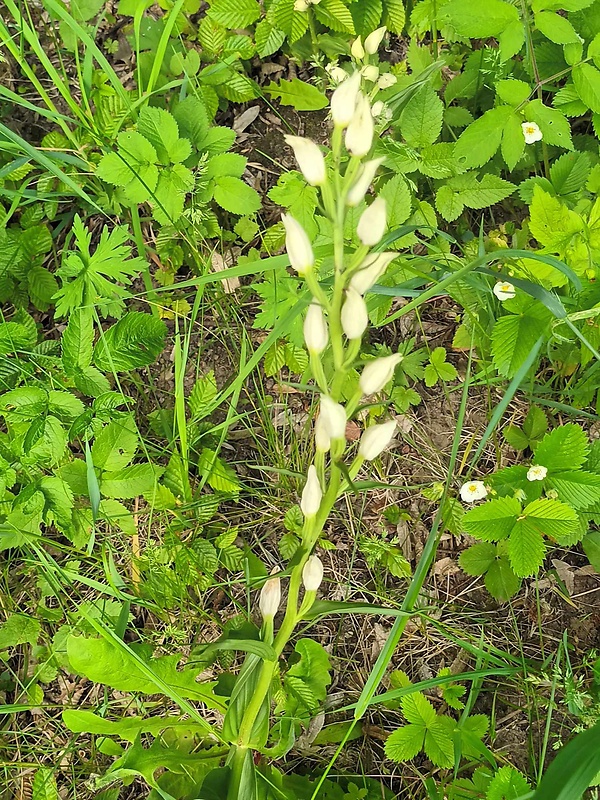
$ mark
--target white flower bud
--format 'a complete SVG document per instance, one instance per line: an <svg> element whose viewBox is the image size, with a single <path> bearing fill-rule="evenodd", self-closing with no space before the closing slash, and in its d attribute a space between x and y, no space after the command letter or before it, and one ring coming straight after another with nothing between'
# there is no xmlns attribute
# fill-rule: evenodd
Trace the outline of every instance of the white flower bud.
<svg viewBox="0 0 600 800"><path fill-rule="evenodd" d="M361 69L361 73L364 79L371 82L375 83L378 79L379 75L379 68L374 65L367 65Z"/></svg>
<svg viewBox="0 0 600 800"><path fill-rule="evenodd" d="M377 83L378 89L383 90L389 88L394 85L397 81L397 77L391 73L383 73L379 78Z"/></svg>
<svg viewBox="0 0 600 800"><path fill-rule="evenodd" d="M347 149L353 156L362 157L366 155L370 150L372 145L374 132L374 123L369 100L360 92L357 97L355 114L351 120L346 131L345 144Z"/></svg>
<svg viewBox="0 0 600 800"><path fill-rule="evenodd" d="M351 207L357 206L364 197L375 176L376 172L379 167L385 160L383 157L367 161L363 164L355 182L350 188L346 197L346 204Z"/></svg>
<svg viewBox="0 0 600 800"><path fill-rule="evenodd" d="M351 48L351 54L354 58L358 60L362 60L365 55L365 51L362 44L361 37L359 36L353 41Z"/></svg>
<svg viewBox="0 0 600 800"><path fill-rule="evenodd" d="M286 232L286 248L290 261L292 267L301 275L314 266L314 257L310 241L302 225L289 214L283 214L282 219Z"/></svg>
<svg viewBox="0 0 600 800"><path fill-rule="evenodd" d="M376 29L366 37L364 44L364 48L367 54L373 55L373 54L377 53L380 45L386 32L386 27L384 26Z"/></svg>
<svg viewBox="0 0 600 800"><path fill-rule="evenodd" d="M339 84L346 80L348 77L348 73L341 67L337 65L333 64L326 67L326 70L330 76L332 80Z"/></svg>
<svg viewBox="0 0 600 800"><path fill-rule="evenodd" d="M307 479L301 497L300 507L304 517L313 517L319 510L322 498L322 491L317 472L316 467L312 464L308 470Z"/></svg>
<svg viewBox="0 0 600 800"><path fill-rule="evenodd" d="M396 366L404 357L400 354L394 354L389 356L376 359L370 362L364 367L360 378L359 385L361 390L364 395L369 395L377 393L389 382L393 375Z"/></svg>
<svg viewBox="0 0 600 800"><path fill-rule="evenodd" d="M362 295L352 288L348 288L346 294L346 298L341 311L341 321L343 330L348 339L352 340L361 338L368 324L368 314L366 305Z"/></svg>
<svg viewBox="0 0 600 800"><path fill-rule="evenodd" d="M361 438L359 448L359 455L366 460L370 461L378 457L391 441L393 437L396 426L396 422L393 420L382 424L372 425L364 431Z"/></svg>
<svg viewBox="0 0 600 800"><path fill-rule="evenodd" d="M285 140L292 148L299 167L307 182L312 186L319 186L326 182L326 168L323 154L317 144L310 139L296 136L286 135Z"/></svg>
<svg viewBox="0 0 600 800"><path fill-rule="evenodd" d="M351 77L343 81L333 93L330 104L332 117L335 126L347 127L355 113L357 96L360 88L360 83L361 77L359 72L355 72Z"/></svg>
<svg viewBox="0 0 600 800"><path fill-rule="evenodd" d="M311 555L307 561L303 569L302 576L304 587L306 591L317 591L321 584L323 578L324 568L322 562L316 555Z"/></svg>
<svg viewBox="0 0 600 800"><path fill-rule="evenodd" d="M281 598L281 591L280 580L277 576L267 580L264 584L261 590L259 602L260 611L263 619L274 617L279 607Z"/></svg>
<svg viewBox="0 0 600 800"><path fill-rule="evenodd" d="M295 0L293 8L296 12L304 13L308 10L309 4L306 0Z"/></svg>
<svg viewBox="0 0 600 800"><path fill-rule="evenodd" d="M377 119L382 114L386 107L382 100L377 100L372 106L372 114L374 119Z"/></svg>
<svg viewBox="0 0 600 800"><path fill-rule="evenodd" d="M387 216L386 201L381 197L377 197L366 210L362 213L357 226L357 234L362 243L366 246L371 247L379 243L385 231L387 223Z"/></svg>
<svg viewBox="0 0 600 800"><path fill-rule="evenodd" d="M322 419L324 428L330 440L336 440L345 439L346 421L346 410L342 405L336 402L326 395L321 395L320 408L320 419Z"/></svg>
<svg viewBox="0 0 600 800"><path fill-rule="evenodd" d="M395 252L384 252L372 254L366 258L360 270L353 275L348 286L363 296L377 281L385 272L391 261L398 257L399 253Z"/></svg>
<svg viewBox="0 0 600 800"><path fill-rule="evenodd" d="M330 450L331 442L327 426L327 421L321 412L317 418L314 431L315 437L315 446L317 451L325 453Z"/></svg>
<svg viewBox="0 0 600 800"><path fill-rule="evenodd" d="M460 489L459 493L463 502L471 503L483 499L487 496L488 492L483 482L481 481L467 481Z"/></svg>
<svg viewBox="0 0 600 800"><path fill-rule="evenodd" d="M326 320L322 308L318 303L313 301L309 306L305 317L303 329L305 342L309 353L319 354L324 351L328 343L328 329Z"/></svg>

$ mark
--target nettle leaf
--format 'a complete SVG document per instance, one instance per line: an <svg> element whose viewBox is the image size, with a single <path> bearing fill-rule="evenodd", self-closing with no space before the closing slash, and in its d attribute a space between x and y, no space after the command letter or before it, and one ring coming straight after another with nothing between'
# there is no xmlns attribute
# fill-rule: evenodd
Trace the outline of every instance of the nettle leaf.
<svg viewBox="0 0 600 800"><path fill-rule="evenodd" d="M589 451L589 443L587 435L579 425L572 423L568 423L553 430L544 437L535 449L535 463L546 467L550 472L561 471L569 471L579 469L584 463Z"/></svg>
<svg viewBox="0 0 600 800"><path fill-rule="evenodd" d="M272 82L265 87L265 91L273 97L279 97L282 105L289 105L300 111L320 110L328 105L328 99L316 86L304 82L296 78L289 80L282 80L277 84ZM326 1L324 0L320 4L313 8L318 8Z"/></svg>
<svg viewBox="0 0 600 800"><path fill-rule="evenodd" d="M219 23L228 29L245 28L260 18L261 14L260 4L255 0L213 0L207 14L208 17Z"/></svg>
<svg viewBox="0 0 600 800"><path fill-rule="evenodd" d="M400 117L400 130L406 142L413 147L420 148L433 144L438 138L441 131L444 108L443 103L436 92L430 84L426 84L408 101Z"/></svg>
<svg viewBox="0 0 600 800"><path fill-rule="evenodd" d="M471 38L486 38L496 36L512 24L521 24L517 8L501 0L486 0L485 4L477 5L470 0L451 0L450 3L444 5L440 11L460 35Z"/></svg>
<svg viewBox="0 0 600 800"><path fill-rule="evenodd" d="M461 135L455 145L455 156L459 164L467 168L480 167L490 161L500 146L502 138L504 125L513 112L511 107L507 105L490 109L479 118L469 125ZM507 8L513 7L500 3Z"/></svg>
<svg viewBox="0 0 600 800"><path fill-rule="evenodd" d="M518 500L512 497L504 497L489 501L467 512L463 518L463 527L465 531L478 538L493 542L508 537L521 513L521 506Z"/></svg>
<svg viewBox="0 0 600 800"><path fill-rule="evenodd" d="M99 369L105 372L114 372L127 371L153 363L163 350L167 331L165 323L152 315L141 312L130 312L103 334L102 338L98 341L94 350L94 362Z"/></svg>
<svg viewBox="0 0 600 800"><path fill-rule="evenodd" d="M117 152L106 153L100 161L97 168L97 174L102 180L113 185L123 187L128 199L133 203L142 203L147 201L156 188L159 174L157 163L158 157L155 149L147 139L136 131L127 131L119 134L117 138Z"/></svg>
<svg viewBox="0 0 600 800"><path fill-rule="evenodd" d="M260 197L255 190L239 178L228 175L224 175L214 179L214 199L220 206L231 213L239 215L245 215L254 213L260 209L261 205Z"/></svg>
<svg viewBox="0 0 600 800"><path fill-rule="evenodd" d="M91 449L92 457L94 465L105 471L113 471L122 469L130 463L136 453L139 442L138 432L132 415L126 415L110 422L96 437Z"/></svg>
<svg viewBox="0 0 600 800"><path fill-rule="evenodd" d="M160 687L148 676L149 672L165 684L171 687L182 697L207 703L212 708L221 708L223 704L213 696L212 687L216 684L196 681L196 670L188 669L179 672L176 667L181 658L180 654L155 658L150 657L147 648L137 648L135 652L147 669L139 665L136 659L125 645L119 646L112 642L103 638L88 638L72 634L67 639L67 655L72 668L77 673L83 675L93 682L103 684L124 692L134 691L144 694L155 694L161 691Z"/></svg>

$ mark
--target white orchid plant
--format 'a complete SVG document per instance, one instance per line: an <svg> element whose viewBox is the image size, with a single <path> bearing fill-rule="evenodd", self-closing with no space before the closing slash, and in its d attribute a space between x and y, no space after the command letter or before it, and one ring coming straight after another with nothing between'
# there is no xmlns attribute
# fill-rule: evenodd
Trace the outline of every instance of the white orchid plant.
<svg viewBox="0 0 600 800"><path fill-rule="evenodd" d="M365 79L359 70L339 84L331 99L332 134L330 155L326 158L322 148L309 139L293 136L286 137L306 182L319 189L322 208L332 230L334 276L330 288L321 283L312 244L301 224L291 215L283 214L287 252L292 268L303 278L311 297L304 316L304 337L319 398L314 431L314 454L301 494L300 506L303 516L301 544L283 578L275 575L264 583L258 604L263 618L262 639L273 649L270 660L248 655L233 693L223 731L233 745L230 757L231 777L228 799L238 798L253 770L253 753L266 752L271 711L271 686L279 668L278 660L297 626L303 621L313 605L323 576L323 565L314 551L326 521L336 502L351 486L365 461L376 459L393 440L396 423L391 419L367 425L354 454L346 439L347 422L355 415L362 399L383 392L402 356L398 353L359 364L360 376L357 390L343 403L347 375L360 363L362 340L370 321L364 296L382 276L398 253L377 251L387 227L385 199L368 193L382 159L369 159L375 129L370 98L363 90ZM357 221L357 248L347 248L344 233L348 213L365 201L365 208ZM282 583L286 590L285 610L277 629L273 621L281 604ZM364 45L376 50L383 32Z"/></svg>

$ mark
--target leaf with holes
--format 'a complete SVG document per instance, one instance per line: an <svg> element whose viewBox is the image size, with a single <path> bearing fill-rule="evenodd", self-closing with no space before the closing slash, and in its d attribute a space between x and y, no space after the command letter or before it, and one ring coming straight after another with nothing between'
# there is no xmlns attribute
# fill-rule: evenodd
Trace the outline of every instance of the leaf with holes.
<svg viewBox="0 0 600 800"><path fill-rule="evenodd" d="M141 312L131 311L104 333L97 343L94 350L94 363L101 370L105 372L122 372L149 365L154 362L163 350L167 331L165 323L152 315Z"/></svg>

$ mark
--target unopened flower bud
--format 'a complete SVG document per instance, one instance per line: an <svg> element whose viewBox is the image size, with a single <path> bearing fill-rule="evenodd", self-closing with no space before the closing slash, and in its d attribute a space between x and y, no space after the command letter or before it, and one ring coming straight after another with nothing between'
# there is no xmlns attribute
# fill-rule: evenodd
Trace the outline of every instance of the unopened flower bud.
<svg viewBox="0 0 600 800"><path fill-rule="evenodd" d="M294 218L288 214L283 214L282 219L286 232L286 248L290 261L292 267L297 271L299 275L302 275L314 266L314 257L310 241L302 225Z"/></svg>
<svg viewBox="0 0 600 800"><path fill-rule="evenodd" d="M307 182L312 186L319 186L326 182L326 168L323 154L317 144L310 139L296 136L286 135L285 140L292 148L299 167Z"/></svg>
<svg viewBox="0 0 600 800"><path fill-rule="evenodd" d="M359 455L366 460L370 461L378 457L391 441L393 437L396 426L396 422L393 420L382 424L373 425L366 429L362 435L359 447Z"/></svg>
<svg viewBox="0 0 600 800"><path fill-rule="evenodd" d="M341 67L335 64L327 66L326 69L332 80L339 84L346 80L348 77L348 73Z"/></svg>
<svg viewBox="0 0 600 800"><path fill-rule="evenodd" d="M362 214L357 225L357 234L362 243L366 246L371 247L379 243L385 231L387 223L387 217L386 200L378 196Z"/></svg>
<svg viewBox="0 0 600 800"><path fill-rule="evenodd" d="M364 368L361 374L359 385L361 390L364 395L369 395L377 393L389 382L393 375L396 366L402 359L402 354L394 354L389 356L376 359L368 363Z"/></svg>
<svg viewBox="0 0 600 800"><path fill-rule="evenodd" d="M344 407L326 395L322 395L320 403L320 417L323 421L324 428L330 440L336 440L345 439L346 423L346 412Z"/></svg>
<svg viewBox="0 0 600 800"><path fill-rule="evenodd" d="M346 204L351 207L357 206L364 197L375 176L376 172L379 167L386 159L382 157L368 161L364 163L355 182L348 191L346 198Z"/></svg>
<svg viewBox="0 0 600 800"><path fill-rule="evenodd" d="M306 0L295 0L293 8L296 12L304 13L308 10L309 4Z"/></svg>
<svg viewBox="0 0 600 800"><path fill-rule="evenodd" d="M348 339L352 340L361 338L368 324L368 314L365 302L361 294L352 288L348 288L345 301L341 311L341 321L343 330Z"/></svg>
<svg viewBox="0 0 600 800"><path fill-rule="evenodd" d="M361 73L364 79L373 83L376 82L379 76L379 68L374 65L367 65L361 69Z"/></svg>
<svg viewBox="0 0 600 800"><path fill-rule="evenodd" d="M304 587L306 591L317 591L321 584L323 578L324 568L322 562L316 555L311 555L307 561L303 569L302 576Z"/></svg>
<svg viewBox="0 0 600 800"><path fill-rule="evenodd" d="M359 72L355 72L351 77L343 81L333 93L331 100L331 112L333 121L336 126L347 127L354 116L356 107L356 101L360 86L361 77Z"/></svg>
<svg viewBox="0 0 600 800"><path fill-rule="evenodd" d="M362 60L365 55L365 51L360 36L353 41L351 48L351 54L354 58L358 60Z"/></svg>
<svg viewBox="0 0 600 800"><path fill-rule="evenodd" d="M312 464L308 470L307 479L301 497L300 507L304 517L311 517L317 514L319 510L322 498L322 491L317 472L316 467Z"/></svg>
<svg viewBox="0 0 600 800"><path fill-rule="evenodd" d="M352 276L349 286L363 296L377 281L385 272L391 261L398 257L399 253L390 251L390 252L375 253L368 256L360 270Z"/></svg>
<svg viewBox="0 0 600 800"><path fill-rule="evenodd" d="M372 104L372 114L375 120L376 119L381 116L381 115L385 109L385 105L381 99Z"/></svg>
<svg viewBox="0 0 600 800"><path fill-rule="evenodd" d="M353 156L362 157L366 155L370 150L372 145L374 132L374 124L369 99L360 93L357 98L355 113L348 126L346 133L345 142L346 148Z"/></svg>
<svg viewBox="0 0 600 800"><path fill-rule="evenodd" d="M305 317L303 330L305 342L309 353L319 354L324 351L328 343L328 329L326 320L321 306L314 301L310 304Z"/></svg>
<svg viewBox="0 0 600 800"><path fill-rule="evenodd" d="M321 412L317 418L314 431L315 437L315 446L317 451L325 453L330 450L331 442L327 426L327 421Z"/></svg>
<svg viewBox="0 0 600 800"><path fill-rule="evenodd" d="M280 580L277 576L267 580L264 584L261 590L259 602L259 607L263 619L272 618L275 616L279 607L281 598L281 591Z"/></svg>
<svg viewBox="0 0 600 800"><path fill-rule="evenodd" d="M378 89L383 90L389 88L394 85L397 81L397 77L391 73L383 73L379 78L377 83Z"/></svg>
<svg viewBox="0 0 600 800"><path fill-rule="evenodd" d="M377 52L386 32L386 27L384 26L375 30L366 37L364 44L364 48L367 54L373 55Z"/></svg>

